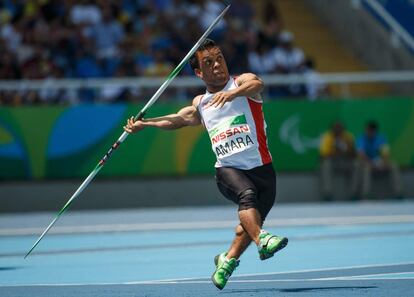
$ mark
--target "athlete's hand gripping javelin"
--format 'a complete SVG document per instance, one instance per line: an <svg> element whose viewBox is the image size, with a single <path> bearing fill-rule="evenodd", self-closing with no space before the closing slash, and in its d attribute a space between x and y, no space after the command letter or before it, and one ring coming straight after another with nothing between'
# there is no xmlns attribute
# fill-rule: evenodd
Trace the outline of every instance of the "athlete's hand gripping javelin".
<svg viewBox="0 0 414 297"><path fill-rule="evenodd" d="M138 132L142 130L146 127L154 127L159 128L165 130L173 130L188 126L196 126L202 124L196 108L192 105L181 108L177 113L154 118L144 119L140 120L136 120L132 117L127 120L127 124L123 127L125 131L129 133L133 133Z"/></svg>
<svg viewBox="0 0 414 297"><path fill-rule="evenodd" d="M133 116L131 116L128 120L127 118L127 122L126 126L123 126L124 130L129 133L133 133L138 132L144 129L145 127L144 122L141 120L137 120L135 121Z"/></svg>

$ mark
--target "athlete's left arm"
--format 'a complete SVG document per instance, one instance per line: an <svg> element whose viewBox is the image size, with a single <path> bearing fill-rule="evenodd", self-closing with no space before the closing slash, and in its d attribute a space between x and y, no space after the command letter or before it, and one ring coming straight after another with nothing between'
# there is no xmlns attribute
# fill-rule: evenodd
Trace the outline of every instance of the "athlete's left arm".
<svg viewBox="0 0 414 297"><path fill-rule="evenodd" d="M249 97L261 101L261 93L264 87L263 81L256 75L252 73L245 73L237 77L235 81L238 86L232 90L219 92L214 95L212 99L209 103L209 105L221 108L225 103L231 101L237 97Z"/></svg>

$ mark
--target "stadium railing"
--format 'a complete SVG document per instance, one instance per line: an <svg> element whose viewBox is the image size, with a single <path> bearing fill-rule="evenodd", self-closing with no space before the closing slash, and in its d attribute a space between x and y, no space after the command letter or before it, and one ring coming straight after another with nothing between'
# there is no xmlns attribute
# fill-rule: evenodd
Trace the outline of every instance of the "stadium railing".
<svg viewBox="0 0 414 297"><path fill-rule="evenodd" d="M133 77L128 78L84 79L54 79L50 78L41 80L0 80L0 91L15 91L19 92L26 91L55 90L59 89L76 91L82 89L98 89L116 87L116 88L155 89L159 87L163 82L165 78L163 77L156 78L152 77ZM355 84L378 83L387 83L391 84L407 83L409 88L409 93L413 94L414 70L410 71L382 71L362 72L340 73L330 73L318 74L318 82L322 82L327 85L340 85L342 90L342 97L350 97L353 95L349 93L349 85ZM304 85L315 82L306 75L296 74L290 75L260 75L267 87L278 86L284 86L294 84L304 84ZM203 82L199 79L195 77L177 77L168 88L182 89L204 87Z"/></svg>

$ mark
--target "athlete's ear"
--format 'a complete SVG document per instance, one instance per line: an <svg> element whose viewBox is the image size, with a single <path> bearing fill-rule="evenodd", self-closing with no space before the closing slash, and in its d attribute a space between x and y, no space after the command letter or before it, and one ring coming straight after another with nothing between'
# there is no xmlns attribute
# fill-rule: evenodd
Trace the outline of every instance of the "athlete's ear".
<svg viewBox="0 0 414 297"><path fill-rule="evenodd" d="M194 68L195 75L201 79L203 78L203 75L201 70L197 68L195 70Z"/></svg>

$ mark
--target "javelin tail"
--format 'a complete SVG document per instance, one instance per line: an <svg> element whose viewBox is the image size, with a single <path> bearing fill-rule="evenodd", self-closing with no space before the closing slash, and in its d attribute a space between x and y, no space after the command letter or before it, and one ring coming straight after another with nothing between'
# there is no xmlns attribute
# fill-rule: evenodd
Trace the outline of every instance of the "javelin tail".
<svg viewBox="0 0 414 297"><path fill-rule="evenodd" d="M80 195L80 194L92 180L97 173L99 172L102 167L101 162L100 162L85 180L72 196L62 208L51 223L49 225L43 232L41 235L33 245L24 258L27 258L39 243L59 218L69 207L72 203L74 199Z"/></svg>

